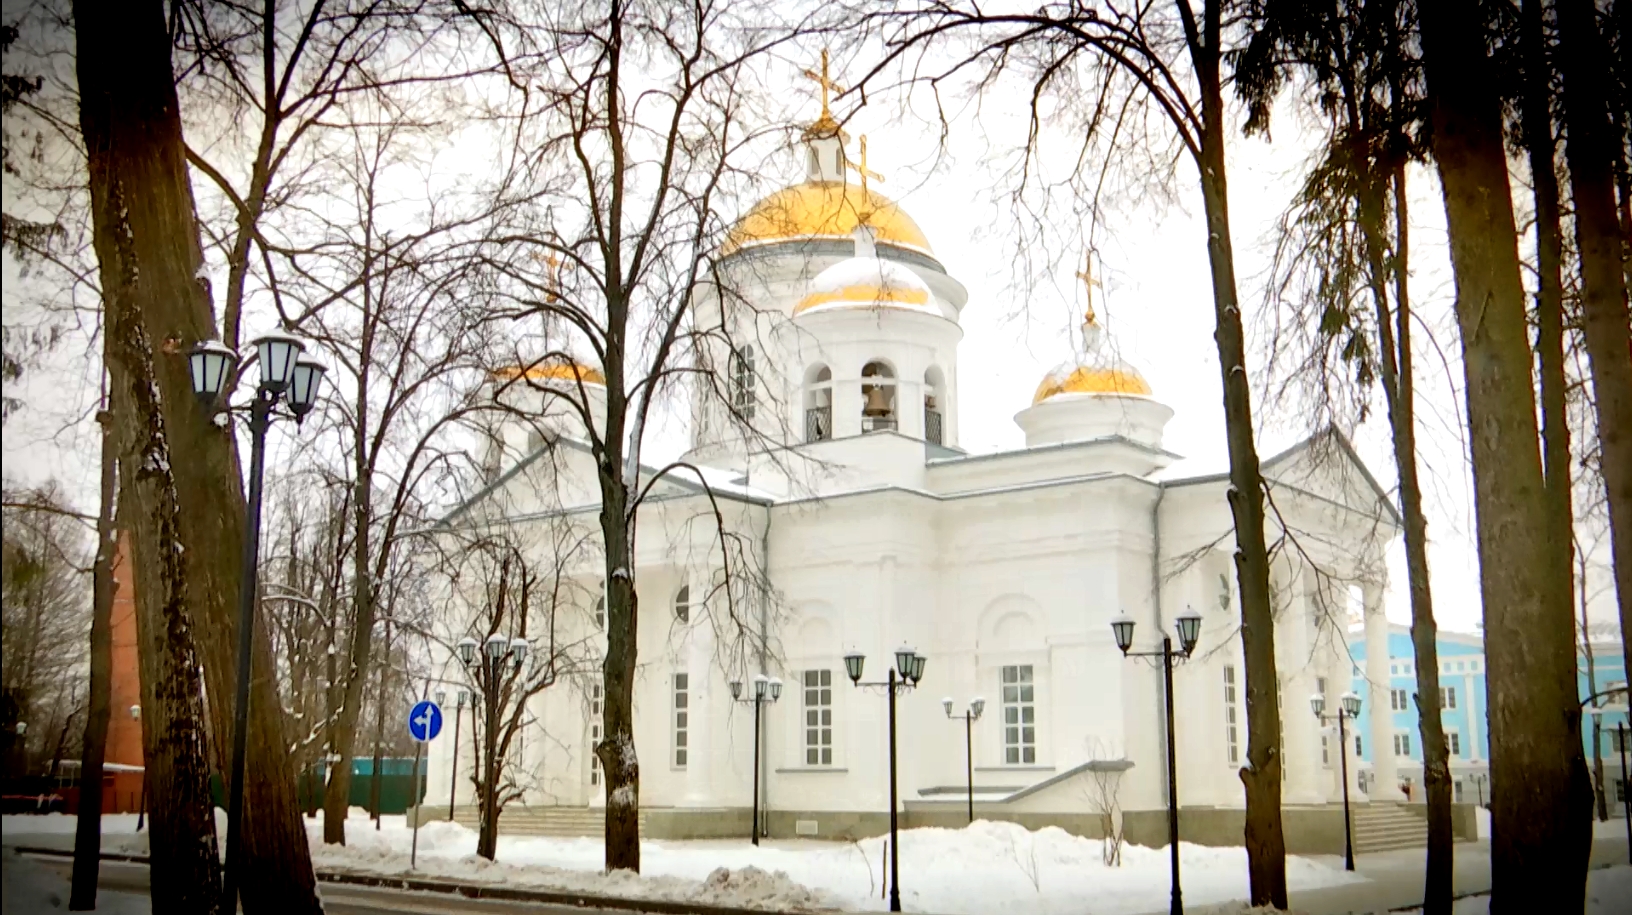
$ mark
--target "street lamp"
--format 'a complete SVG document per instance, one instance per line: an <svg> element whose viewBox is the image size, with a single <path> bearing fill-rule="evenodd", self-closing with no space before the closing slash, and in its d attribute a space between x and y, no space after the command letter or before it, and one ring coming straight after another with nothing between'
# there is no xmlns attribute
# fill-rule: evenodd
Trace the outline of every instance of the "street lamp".
<svg viewBox="0 0 1632 915"><path fill-rule="evenodd" d="M857 688L885 689L888 700L890 813L890 874L889 911L901 912L899 884L899 864L896 711L897 696L914 688L922 678L926 659L909 646L903 646L895 652L896 667L889 670L885 681L862 682L865 656L853 650L844 656L846 672Z"/></svg>
<svg viewBox="0 0 1632 915"><path fill-rule="evenodd" d="M1337 716L1324 715L1325 697L1317 692L1310 697L1311 710L1322 723L1335 719L1338 725L1345 826L1345 869L1351 872L1355 870L1352 836L1350 800L1347 771L1347 742L1345 720L1357 718L1361 707L1361 698L1353 692L1345 692L1341 698Z"/></svg>
<svg viewBox="0 0 1632 915"><path fill-rule="evenodd" d="M145 766L142 774L141 787L139 797L139 804L138 821L136 825L136 832L140 833L144 828L145 816L145 798L146 794L145 771ZM141 717L141 708L139 704L132 704L128 710L132 721L139 722Z"/></svg>
<svg viewBox="0 0 1632 915"><path fill-rule="evenodd" d="M1199 637L1201 618L1195 611L1188 609L1174 620L1180 643L1180 651L1174 652L1171 636L1163 634L1161 651L1130 652L1136 622L1124 613L1110 621L1117 646L1125 657L1159 659L1164 671L1168 778L1168 816L1170 851L1170 913L1180 915L1183 911L1180 874L1173 674L1175 665L1191 656Z"/></svg>
<svg viewBox="0 0 1632 915"><path fill-rule="evenodd" d="M942 702L946 715L949 719L962 719L966 726L966 790L968 802L968 822L972 824L973 819L972 744L972 723L980 718L983 711L985 702L984 698L977 697L971 701L967 711L955 714L953 710L954 700L950 697L944 697Z"/></svg>
<svg viewBox="0 0 1632 915"><path fill-rule="evenodd" d="M752 695L746 698L742 696L743 681L732 679L729 684L733 701L754 705L753 801L751 835L752 844L757 846L762 832L759 803L761 778L760 771L761 721L761 708L767 701L774 704L780 697L783 685L779 678L767 678L761 674L752 679Z"/></svg>
<svg viewBox="0 0 1632 915"><path fill-rule="evenodd" d="M247 722L256 598L258 587L258 559L266 435L281 400L299 425L313 406L325 370L322 364L303 354L304 343L288 333L272 332L253 341L260 372L259 382L248 410L251 439L251 460L240 581L236 698L228 815L228 850L222 899L229 912L238 906L238 872L242 865L239 855L242 838L241 822L247 749ZM239 363L238 354L217 340L200 341L189 353L188 366L192 390L212 423L225 427L225 418L233 409L226 401Z"/></svg>
<svg viewBox="0 0 1632 915"><path fill-rule="evenodd" d="M448 819L450 823L454 818L454 810L457 781L457 768L460 743L460 726L463 709L469 704L470 692L464 689L459 689L456 694L455 727L453 740L450 773L450 798L448 812Z"/></svg>
<svg viewBox="0 0 1632 915"><path fill-rule="evenodd" d="M485 733L487 738L483 748L481 791L478 813L479 842L478 854L492 859L492 850L483 846L489 832L482 828L482 811L486 811L496 836L497 816L497 785L499 762L497 754L497 739L501 706L515 678L532 676L524 663L530 652L530 643L523 637L508 638L498 633L492 633L481 643L468 636L455 644L460 659L475 676L475 681L484 701ZM546 687L553 682L553 671L546 673L543 683ZM450 820L453 808L452 789L450 789ZM456 723L455 764L457 760L457 727Z"/></svg>

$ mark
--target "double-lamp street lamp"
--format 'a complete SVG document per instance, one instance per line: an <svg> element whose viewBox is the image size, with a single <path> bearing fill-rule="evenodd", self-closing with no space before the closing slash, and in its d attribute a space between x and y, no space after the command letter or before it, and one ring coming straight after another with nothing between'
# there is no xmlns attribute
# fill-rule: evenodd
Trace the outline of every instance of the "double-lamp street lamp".
<svg viewBox="0 0 1632 915"><path fill-rule="evenodd" d="M530 642L519 636L509 639L497 632L488 636L478 650L478 641L467 636L456 644L460 660L472 673L478 673L476 680L484 701L486 740L483 755L483 806L496 821L498 813L496 807L498 764L496 735L498 730L500 708L505 690L516 677L521 675L531 651ZM553 682L553 668L545 674L545 686ZM509 679L501 683L501 679L507 672Z"/></svg>
<svg viewBox="0 0 1632 915"><path fill-rule="evenodd" d="M299 425L312 408L326 367L304 353L303 341L286 333L269 333L252 342L261 377L248 410L252 450L240 582L237 675L232 765L229 784L228 849L222 898L227 911L237 911L238 874L243 864L240 858L244 773L246 760L248 708L256 598L263 472L266 434L281 402ZM224 428L233 407L226 403L239 369L239 354L219 341L204 340L191 349L188 362L192 390L211 421Z"/></svg>
<svg viewBox="0 0 1632 915"><path fill-rule="evenodd" d="M1180 883L1179 841L1176 772L1173 671L1176 664L1190 657L1198 640L1201 621L1200 615L1188 609L1174 620L1180 643L1180 651L1174 651L1171 637L1163 633L1161 650L1130 652L1136 622L1125 614L1120 614L1111 621L1116 644L1124 656L1158 659L1163 668L1165 688L1166 734L1168 789L1167 793L1170 854L1170 913L1180 915L1183 910Z"/></svg>
<svg viewBox="0 0 1632 915"><path fill-rule="evenodd" d="M911 690L920 682L927 659L910 647L903 646L895 652L896 667L889 670L885 681L862 682L865 656L853 650L844 656L846 672L857 688L884 689L888 698L890 834L890 874L889 911L901 912L899 881L898 802L897 777L896 702L898 694Z"/></svg>
<svg viewBox="0 0 1632 915"><path fill-rule="evenodd" d="M780 697L783 686L782 680L775 678L768 679L763 675L756 675L752 680L752 694L746 698L742 696L743 681L733 679L729 684L733 701L754 705L753 800L751 838L752 844L758 846L761 832L759 801L760 795L760 783L761 709L766 702L775 703Z"/></svg>
<svg viewBox="0 0 1632 915"><path fill-rule="evenodd" d="M973 699L965 712L957 713L953 712L954 700L950 697L944 697L942 702L947 718L955 720L961 719L965 723L966 731L966 788L968 808L968 822L973 823L972 740L972 724L981 717L986 699L979 697Z"/></svg>
<svg viewBox="0 0 1632 915"><path fill-rule="evenodd" d="M1353 692L1347 692L1342 695L1338 712L1335 716L1325 715L1325 697L1317 692L1310 697L1311 710L1322 723L1336 719L1338 729L1344 809L1345 841L1345 869L1352 872L1355 868L1352 835L1350 803L1347 769L1347 740L1345 724L1346 719L1357 718L1361 708L1361 698Z"/></svg>

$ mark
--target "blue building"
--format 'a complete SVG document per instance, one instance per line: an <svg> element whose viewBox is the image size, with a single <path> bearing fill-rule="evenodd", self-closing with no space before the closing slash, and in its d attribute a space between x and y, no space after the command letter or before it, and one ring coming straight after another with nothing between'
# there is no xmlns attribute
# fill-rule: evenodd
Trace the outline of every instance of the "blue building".
<svg viewBox="0 0 1632 915"><path fill-rule="evenodd" d="M1484 647L1481 635L1440 631L1437 646L1443 724L1449 748L1455 802L1474 803L1488 797L1490 748L1487 720ZM1371 784L1373 753L1392 753L1403 790L1413 802L1424 802L1421 741L1416 705L1416 663L1408 627L1390 623L1388 634L1388 687L1386 693L1390 734L1373 735L1373 715L1365 709L1354 723L1363 789ZM1626 740L1632 741L1632 724L1628 724L1626 697L1622 691L1597 714L1583 720L1584 749L1590 766L1593 758L1592 720L1603 718L1599 750L1611 805L1625 805L1625 782L1621 770L1616 724L1627 724ZM1627 685L1624 661L1619 641L1595 641L1590 645L1596 686L1599 693ZM1348 641L1354 664L1354 691L1363 697L1371 696L1365 680L1367 649L1362 628L1353 627ZM1579 695L1590 696L1587 652L1581 651L1578 659Z"/></svg>

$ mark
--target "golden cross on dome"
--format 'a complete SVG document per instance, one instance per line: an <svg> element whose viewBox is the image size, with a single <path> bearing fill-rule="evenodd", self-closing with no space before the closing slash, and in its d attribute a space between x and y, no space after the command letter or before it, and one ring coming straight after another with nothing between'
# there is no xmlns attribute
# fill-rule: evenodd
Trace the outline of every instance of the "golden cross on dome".
<svg viewBox="0 0 1632 915"><path fill-rule="evenodd" d="M859 162L853 161L846 158L846 165L856 170L859 176L864 200L867 199L868 192L867 185L869 177L882 183L885 179L881 174L869 170L867 163L867 137L863 135L859 138L860 142Z"/></svg>
<svg viewBox="0 0 1632 915"><path fill-rule="evenodd" d="M821 52L820 73L806 68L802 74L817 83L821 88L821 121L830 120L831 116L829 104L830 92L844 93L845 89L835 81L829 79L829 54L825 47Z"/></svg>
<svg viewBox="0 0 1632 915"><path fill-rule="evenodd" d="M1093 261L1094 249L1088 249L1085 253L1085 265L1084 270L1076 272L1076 276L1084 281L1087 300L1085 318L1087 324L1097 324L1096 314L1093 305L1093 289L1097 286L1103 288L1099 280L1095 279L1093 275Z"/></svg>

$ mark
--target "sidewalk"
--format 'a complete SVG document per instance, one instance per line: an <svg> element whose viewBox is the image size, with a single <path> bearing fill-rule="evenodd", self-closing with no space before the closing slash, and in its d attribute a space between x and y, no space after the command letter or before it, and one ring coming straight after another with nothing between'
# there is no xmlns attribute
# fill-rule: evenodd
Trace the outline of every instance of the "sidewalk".
<svg viewBox="0 0 1632 915"><path fill-rule="evenodd" d="M1289 893L1289 907L1302 915L1362 915L1422 907L1426 864L1424 849L1407 849L1359 855L1356 859L1357 873L1369 878L1367 882ZM1492 889L1489 840L1457 843L1454 848L1453 893L1457 897L1487 893ZM1624 837L1595 838L1589 868L1596 868L1628 863L1627 842ZM1193 915L1224 911L1238 911L1240 903L1187 909Z"/></svg>

